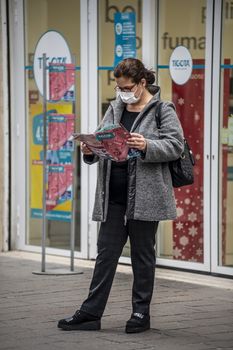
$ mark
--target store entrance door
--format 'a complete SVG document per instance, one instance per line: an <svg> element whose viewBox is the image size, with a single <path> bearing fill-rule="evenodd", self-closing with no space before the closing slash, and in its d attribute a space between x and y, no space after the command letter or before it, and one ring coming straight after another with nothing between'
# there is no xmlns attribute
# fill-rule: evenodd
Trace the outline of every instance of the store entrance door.
<svg viewBox="0 0 233 350"><path fill-rule="evenodd" d="M183 128L184 134L194 153L196 162L195 169L195 181L193 185L175 189L178 218L174 221L168 222L161 222L157 240L158 264L205 271L210 271L210 224L209 220L210 210L209 201L210 181L210 106L211 100L209 80L211 69L209 57L211 53L208 49L212 40L209 30L212 24L211 14L213 9L210 1L202 1L169 0L158 2L157 15L158 22L157 41L157 73L158 83L161 87L161 98L174 103ZM184 63L190 64L189 56L192 61L191 75ZM174 59L170 62L170 56L174 54ZM180 70L178 63L183 65ZM177 63L175 68L173 62Z"/></svg>
<svg viewBox="0 0 233 350"><path fill-rule="evenodd" d="M137 57L143 60L147 67L155 69L157 76L157 82L161 87L161 99L174 102L181 120L185 134L195 154L196 161L195 174L195 185L176 190L178 218L173 222L161 222L159 231L157 235L157 262L162 265L204 271L210 271L210 157L211 103L211 70L213 10L213 2L208 0L193 0L189 1L181 0L166 0L152 1L143 1L138 13L137 1L131 1L129 7L136 12L137 20L137 36L140 46L137 52ZM111 74L113 62L114 44L113 15L116 8L123 12L128 4L111 1L111 8L105 9L106 1L98 1L99 7L99 33L101 37L99 49L100 65L98 69L99 75L100 97L105 104L115 97L113 92L114 80ZM169 59L174 50L179 46L183 46L189 51L193 63L191 75L187 81L181 85L172 80L169 71ZM126 244L121 261L130 262L129 255L129 246ZM108 49L111 41L111 50ZM104 46L106 51L101 52ZM100 117L103 109L100 109ZM104 16L107 12L108 16Z"/></svg>

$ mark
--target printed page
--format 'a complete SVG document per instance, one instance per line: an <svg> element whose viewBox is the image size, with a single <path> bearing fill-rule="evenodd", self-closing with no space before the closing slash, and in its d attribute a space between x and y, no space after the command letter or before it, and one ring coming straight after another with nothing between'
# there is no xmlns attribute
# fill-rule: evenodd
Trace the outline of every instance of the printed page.
<svg viewBox="0 0 233 350"><path fill-rule="evenodd" d="M93 134L72 134L74 140L78 140L85 143L90 150L97 155L102 158L107 158L116 161L124 161L132 157L137 157L141 155L140 151L133 149L128 148L127 141L130 136L130 134L122 125L116 124L106 126L102 129Z"/></svg>

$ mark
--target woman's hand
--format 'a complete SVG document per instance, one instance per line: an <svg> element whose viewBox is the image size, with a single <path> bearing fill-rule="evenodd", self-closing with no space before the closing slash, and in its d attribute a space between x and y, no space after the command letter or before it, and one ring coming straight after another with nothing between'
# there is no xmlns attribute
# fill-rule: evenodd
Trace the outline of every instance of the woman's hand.
<svg viewBox="0 0 233 350"><path fill-rule="evenodd" d="M130 148L136 148L142 151L145 151L147 146L147 144L146 140L143 135L136 133L131 133L131 137L127 140L127 143Z"/></svg>
<svg viewBox="0 0 233 350"><path fill-rule="evenodd" d="M93 155L93 152L87 147L85 143L82 142L80 143L81 151L84 155Z"/></svg>

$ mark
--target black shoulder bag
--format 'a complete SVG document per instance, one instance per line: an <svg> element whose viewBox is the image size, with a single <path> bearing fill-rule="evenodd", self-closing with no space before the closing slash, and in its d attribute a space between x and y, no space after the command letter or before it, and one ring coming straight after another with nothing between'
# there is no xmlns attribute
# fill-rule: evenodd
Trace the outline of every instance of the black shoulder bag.
<svg viewBox="0 0 233 350"><path fill-rule="evenodd" d="M194 178L193 167L195 164L195 160L192 151L189 146L187 141L184 137L184 150L179 159L172 161L169 162L169 167L172 179L172 183L175 188L193 184L194 182ZM159 102L156 107L155 117L158 129L160 129L161 125L160 115L161 115L162 102Z"/></svg>

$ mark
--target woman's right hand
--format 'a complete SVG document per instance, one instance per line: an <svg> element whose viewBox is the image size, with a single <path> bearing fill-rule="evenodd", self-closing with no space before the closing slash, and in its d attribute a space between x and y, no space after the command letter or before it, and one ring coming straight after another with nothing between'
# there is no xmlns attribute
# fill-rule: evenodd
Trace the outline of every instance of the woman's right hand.
<svg viewBox="0 0 233 350"><path fill-rule="evenodd" d="M81 152L85 155L93 155L93 152L89 149L85 143L81 142L80 146L81 148Z"/></svg>

